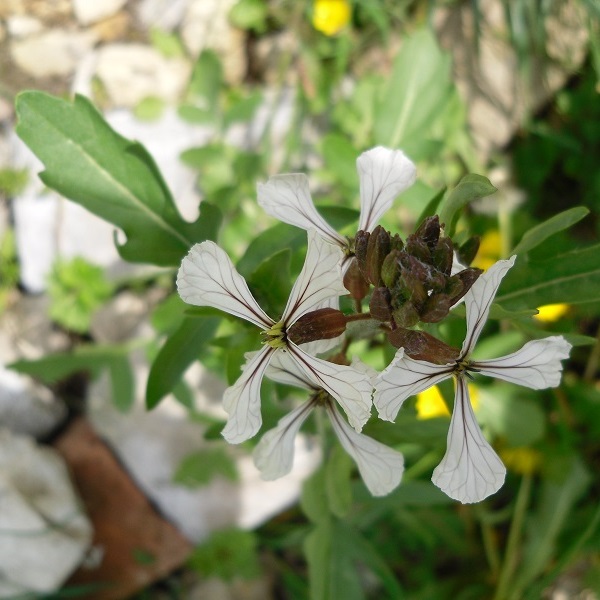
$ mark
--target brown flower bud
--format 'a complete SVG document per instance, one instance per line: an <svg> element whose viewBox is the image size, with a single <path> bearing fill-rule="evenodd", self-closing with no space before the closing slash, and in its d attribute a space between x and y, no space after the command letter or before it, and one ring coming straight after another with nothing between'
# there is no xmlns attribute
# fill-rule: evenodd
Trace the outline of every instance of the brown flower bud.
<svg viewBox="0 0 600 600"><path fill-rule="evenodd" d="M408 236L405 246L405 251L410 255L420 260L424 263L431 263L431 252L425 241L419 238L414 234Z"/></svg>
<svg viewBox="0 0 600 600"><path fill-rule="evenodd" d="M399 307L393 310L392 314L395 324L401 327L411 327L415 325L419 322L419 314L414 305L410 302L406 302Z"/></svg>
<svg viewBox="0 0 600 600"><path fill-rule="evenodd" d="M453 303L450 297L444 294L436 294L429 297L423 305L420 312L420 320L423 322L433 323L438 322L447 316Z"/></svg>
<svg viewBox="0 0 600 600"><path fill-rule="evenodd" d="M430 251L434 249L438 243L441 231L441 227L439 221L439 217L436 215L425 218L416 231L414 235L427 245Z"/></svg>
<svg viewBox="0 0 600 600"><path fill-rule="evenodd" d="M363 275L359 267L356 257L349 258L350 264L344 273L343 284L350 293L351 297L357 300L362 300L367 295L370 286L365 280Z"/></svg>
<svg viewBox="0 0 600 600"><path fill-rule="evenodd" d="M323 339L329 339L337 337L346 331L346 319L344 315L341 311L330 308L323 308L309 312L299 318L287 331L287 336L289 340L296 344L300 344Z"/></svg>
<svg viewBox="0 0 600 600"><path fill-rule="evenodd" d="M392 316L392 309L390 303L391 295L389 291L386 287L378 287L373 290L369 305L371 316L380 321L386 322L391 320Z"/></svg>
<svg viewBox="0 0 600 600"><path fill-rule="evenodd" d="M399 328L392 331L388 332L388 339L393 346L398 348L403 347L407 355L416 360L423 360L437 364L448 364L453 362L458 358L460 351L456 348L449 346L440 340L425 332Z"/></svg>
<svg viewBox="0 0 600 600"><path fill-rule="evenodd" d="M454 304L464 296L469 290L481 274L483 272L481 269L473 268L468 268L461 271L449 279L458 278L462 285L462 290L451 293L450 291L446 292L451 296L452 304Z"/></svg>
<svg viewBox="0 0 600 600"><path fill-rule="evenodd" d="M432 261L434 267L445 275L450 275L453 261L453 244L451 239L447 237L441 237L438 242L432 253Z"/></svg>
<svg viewBox="0 0 600 600"><path fill-rule="evenodd" d="M401 269L399 260L401 252L393 248L384 260L381 269L381 279L383 284L388 288L392 288L398 279Z"/></svg>
<svg viewBox="0 0 600 600"><path fill-rule="evenodd" d="M373 231L370 236L368 244L366 260L366 280L373 285L377 286L381 284L381 268L385 258L391 250L391 236L383 227L377 226Z"/></svg>
<svg viewBox="0 0 600 600"><path fill-rule="evenodd" d="M360 230L357 233L354 240L354 252L359 268L366 280L367 278L367 269L366 265L367 259L367 250L370 237L370 232Z"/></svg>

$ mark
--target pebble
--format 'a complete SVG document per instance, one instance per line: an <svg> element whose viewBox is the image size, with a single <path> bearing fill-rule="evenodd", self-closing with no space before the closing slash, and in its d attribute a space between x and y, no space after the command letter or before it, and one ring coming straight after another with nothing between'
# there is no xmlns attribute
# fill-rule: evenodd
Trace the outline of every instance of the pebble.
<svg viewBox="0 0 600 600"><path fill-rule="evenodd" d="M65 29L51 29L40 34L22 39L14 39L10 46L11 55L18 67L28 74L35 77L66 76L72 74L82 56L91 50L97 39L97 35L91 31L73 31Z"/></svg>
<svg viewBox="0 0 600 600"><path fill-rule="evenodd" d="M3 428L0 432L0 496L2 500L2 509L0 513L0 563L2 567L0 574L0 597L4 598L33 592L50 593L57 590L82 560L91 540L92 530L89 520L80 510L80 501L73 488L63 460L52 448L39 446L29 437L16 435Z"/></svg>
<svg viewBox="0 0 600 600"><path fill-rule="evenodd" d="M116 13L126 4L127 0L72 0L73 10L78 21L81 25L86 26L110 17Z"/></svg>

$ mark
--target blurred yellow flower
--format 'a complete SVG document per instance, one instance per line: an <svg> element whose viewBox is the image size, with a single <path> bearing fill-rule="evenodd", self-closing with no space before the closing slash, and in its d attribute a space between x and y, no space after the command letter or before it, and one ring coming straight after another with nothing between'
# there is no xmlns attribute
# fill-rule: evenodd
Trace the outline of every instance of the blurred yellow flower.
<svg viewBox="0 0 600 600"><path fill-rule="evenodd" d="M516 448L505 448L499 451L500 456L506 467L516 473L524 475L530 475L537 471L541 462L541 456L538 451L527 447L518 447Z"/></svg>
<svg viewBox="0 0 600 600"><path fill-rule="evenodd" d="M437 385L433 386L417 394L416 411L417 409L417 418L422 419L427 419L451 415ZM474 410L477 411L479 404L479 392L475 386L469 385L470 400Z"/></svg>
<svg viewBox="0 0 600 600"><path fill-rule="evenodd" d="M471 266L486 270L494 264L495 264L500 257L502 244L501 243L501 237L499 231L495 230L492 230L487 232L482 236L478 252Z"/></svg>
<svg viewBox="0 0 600 600"><path fill-rule="evenodd" d="M312 21L314 28L328 36L333 36L340 32L350 21L351 15L351 4L346 0L315 0L313 7L313 17Z"/></svg>
<svg viewBox="0 0 600 600"><path fill-rule="evenodd" d="M534 315L534 318L541 322L548 323L554 322L561 318L567 313L569 309L569 305L565 304L548 304L538 308L538 314Z"/></svg>

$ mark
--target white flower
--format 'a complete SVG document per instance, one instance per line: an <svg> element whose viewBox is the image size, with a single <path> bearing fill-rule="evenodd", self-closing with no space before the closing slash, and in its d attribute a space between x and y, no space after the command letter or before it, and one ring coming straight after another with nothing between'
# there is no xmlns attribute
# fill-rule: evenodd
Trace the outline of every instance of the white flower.
<svg viewBox="0 0 600 600"><path fill-rule="evenodd" d="M391 150L381 147L377 147L361 154L356 161L359 175L361 207L358 230L372 232L383 214L390 208L395 198L414 183L416 176L416 166L399 150ZM258 202L268 214L284 222L307 230L316 229L323 238L341 248L347 256L349 252L349 241L333 229L318 213L311 198L307 176L303 174L286 174L273 176L264 184L258 184Z"/></svg>
<svg viewBox="0 0 600 600"><path fill-rule="evenodd" d="M272 480L286 475L292 468L294 456L294 439L300 428L312 411L319 406L325 409L340 443L356 463L362 478L372 495L381 496L388 494L399 485L404 469L404 460L402 454L369 437L356 432L347 423L335 406L330 395L320 387L319 382L293 364L280 362L278 354L271 362L266 375L274 380L304 388L312 392L311 398L280 420L276 427L265 433L254 451L253 459L263 479ZM356 369L370 375L368 367L360 362L354 362L352 366Z"/></svg>
<svg viewBox="0 0 600 600"><path fill-rule="evenodd" d="M470 403L466 379L472 373L487 375L535 389L555 387L559 384L562 370L561 360L568 358L571 345L560 335L529 342L516 352L501 358L488 360L471 360L470 356L486 322L492 302L504 276L513 265L516 257L499 261L479 278L465 296L467 327L466 338L456 362L444 365L414 360L404 355L403 348L399 349L393 361L377 378L374 403L382 419L393 421L404 400L452 376L456 378L456 392L453 412L447 440L447 452L434 472L431 480L449 496L464 503L477 502L494 493L502 486L507 470L480 430Z"/></svg>
<svg viewBox="0 0 600 600"><path fill-rule="evenodd" d="M347 293L340 281L340 249L324 242L316 232L310 231L308 237L308 250L303 268L293 287L282 317L277 323L263 311L252 295L245 280L236 270L226 253L213 242L207 241L195 245L184 259L177 277L178 292L184 301L193 305L214 307L251 322L261 328L264 337L263 348L248 359L237 382L225 391L223 405L229 416L223 435L230 443L241 443L256 434L262 423L260 411L260 389L262 378L269 363L275 354L280 354L283 361L293 363L320 382L321 386L342 404L353 427L360 430L370 415L372 384L368 376L347 366L336 365L315 357L286 338L286 332L301 316L329 302L331 297Z"/></svg>

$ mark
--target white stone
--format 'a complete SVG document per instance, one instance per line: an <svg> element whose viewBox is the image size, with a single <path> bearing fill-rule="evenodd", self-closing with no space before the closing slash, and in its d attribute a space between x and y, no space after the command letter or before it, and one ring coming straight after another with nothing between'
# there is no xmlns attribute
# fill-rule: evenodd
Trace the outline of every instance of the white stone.
<svg viewBox="0 0 600 600"><path fill-rule="evenodd" d="M241 82L246 72L247 64L245 41L245 33L233 27L229 21L229 12L237 0L191 0L189 4L181 30L182 39L190 53L195 56L205 49L210 49L216 52L221 58L225 78L228 82L233 84Z"/></svg>
<svg viewBox="0 0 600 600"><path fill-rule="evenodd" d="M142 0L136 7L137 16L146 28L158 28L165 31L171 31L178 27L182 21L190 0Z"/></svg>
<svg viewBox="0 0 600 600"><path fill-rule="evenodd" d="M155 96L170 102L178 100L183 92L189 78L191 67L190 63L182 58L167 59L154 48L140 44L111 44L99 49L96 74L102 82L111 100L115 105L133 107L146 97Z"/></svg>
<svg viewBox="0 0 600 600"><path fill-rule="evenodd" d="M64 76L71 74L75 69L79 60L92 48L97 39L97 34L92 31L71 31L64 29L52 29L35 36L28 37L24 39L12 41L10 48L12 56L17 66L30 75L35 77Z"/></svg>
<svg viewBox="0 0 600 600"><path fill-rule="evenodd" d="M85 26L107 18L115 14L126 4L127 0L71 0L73 5L73 10L77 19L80 24Z"/></svg>
<svg viewBox="0 0 600 600"><path fill-rule="evenodd" d="M12 15L7 19L6 24L7 30L9 35L14 38L24 38L41 32L44 27L42 22L37 18L26 15Z"/></svg>
<svg viewBox="0 0 600 600"><path fill-rule="evenodd" d="M91 540L92 530L90 522L81 511L79 499L73 489L64 461L57 452L50 448L38 446L28 437L14 435L6 430L0 430L0 496L1 500L0 521L0 566L0 597L36 592L49 593L57 590L82 560Z"/></svg>

